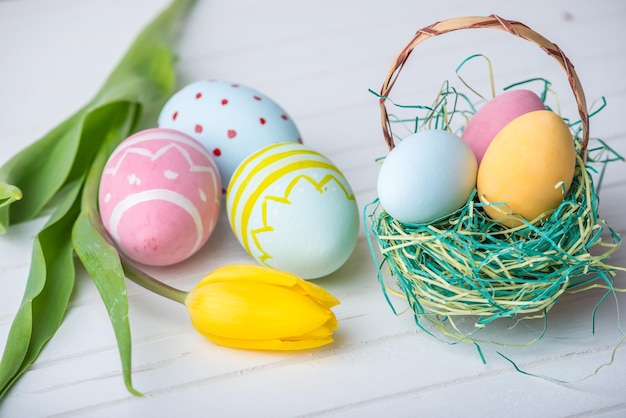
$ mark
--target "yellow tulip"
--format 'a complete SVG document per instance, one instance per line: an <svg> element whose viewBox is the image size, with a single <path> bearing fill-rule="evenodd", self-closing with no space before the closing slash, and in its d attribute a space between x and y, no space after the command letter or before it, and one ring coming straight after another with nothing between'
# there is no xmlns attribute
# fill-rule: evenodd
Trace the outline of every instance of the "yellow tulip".
<svg viewBox="0 0 626 418"><path fill-rule="evenodd" d="M339 304L337 299L321 287L289 273L255 265L228 265L213 271L197 284L195 288L189 292L185 300L193 325L203 335L218 344L237 348L267 350L297 350L318 347L332 342L332 332L339 327L335 316L330 308Z"/></svg>

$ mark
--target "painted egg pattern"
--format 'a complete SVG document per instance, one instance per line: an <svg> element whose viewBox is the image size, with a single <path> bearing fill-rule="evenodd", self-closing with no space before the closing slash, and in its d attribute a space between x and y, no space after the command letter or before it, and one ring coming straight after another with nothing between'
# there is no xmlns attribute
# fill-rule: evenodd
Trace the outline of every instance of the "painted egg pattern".
<svg viewBox="0 0 626 418"><path fill-rule="evenodd" d="M226 198L227 212L232 230L247 252L260 263L270 267L290 272L306 279L313 279L328 275L341 267L350 256L356 244L359 230L359 211L353 191L340 170L325 156L301 144L291 143L281 143L268 146L245 159L233 175Z"/></svg>
<svg viewBox="0 0 626 418"><path fill-rule="evenodd" d="M301 142L300 134L292 119L284 109L266 95L246 86L223 80L200 80L186 86L172 96L163 107L158 119L158 127L176 129L186 133L202 143L212 155L219 169L223 185L227 185L234 170L247 156L269 144L284 142Z"/></svg>
<svg viewBox="0 0 626 418"><path fill-rule="evenodd" d="M222 188L218 170L210 155L202 145L189 136L174 130L154 128L139 132L124 140L111 154L102 174L99 192L99 209L105 228L124 253L134 260L144 264L158 266L174 264L187 258L199 250L213 232L219 214Z"/></svg>

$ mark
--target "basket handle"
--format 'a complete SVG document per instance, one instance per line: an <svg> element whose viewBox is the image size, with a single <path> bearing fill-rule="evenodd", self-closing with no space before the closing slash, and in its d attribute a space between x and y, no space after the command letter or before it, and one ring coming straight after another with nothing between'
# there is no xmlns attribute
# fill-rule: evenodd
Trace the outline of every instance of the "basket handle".
<svg viewBox="0 0 626 418"><path fill-rule="evenodd" d="M385 103L386 98L389 94L399 75L401 70L415 47L427 39L450 32L463 29L488 28L501 30L531 42L538 46L550 56L556 60L565 72L570 86L574 94L582 124L582 154L584 158L589 136L589 119L584 92L573 65L560 48L555 44L520 22L506 20L494 14L489 16L476 16L452 18L434 23L417 31L413 38L396 57L381 88L379 101L381 110L381 115L384 139L390 152L395 146L391 131L391 127Z"/></svg>

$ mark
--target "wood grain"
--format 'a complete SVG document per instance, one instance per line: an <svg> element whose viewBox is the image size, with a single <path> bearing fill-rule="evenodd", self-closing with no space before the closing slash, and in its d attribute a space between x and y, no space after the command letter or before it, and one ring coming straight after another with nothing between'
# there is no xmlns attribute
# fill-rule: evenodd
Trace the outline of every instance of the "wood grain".
<svg viewBox="0 0 626 418"><path fill-rule="evenodd" d="M363 229L356 250L345 266L331 276L315 281L336 295L342 303L336 310L340 325L333 345L303 353L266 353L228 349L211 344L193 330L184 308L129 284L135 386L147 396L136 399L125 391L115 340L105 310L91 280L81 269L65 322L39 358L0 404L0 417L265 416L269 417L484 416L591 416L614 417L626 415L626 346L617 347L613 363L591 378L564 385L523 375L498 354L498 350L529 372L572 381L593 373L596 367L610 360L620 336L617 320L626 321L625 310L616 313L616 300L625 305L622 293L600 305L592 335L592 313L601 295L600 291L565 297L551 312L546 337L531 346L516 348L482 345L487 364L482 363L473 345L447 345L418 330L409 311L394 317L380 290ZM361 208L375 198L378 167L374 160L387 152L380 124L378 100L368 89L377 91L397 53L419 28L453 17L497 15L527 24L560 47L574 64L590 106L605 95L608 107L590 120L590 136L601 138L626 156L626 128L623 122L626 97L623 70L626 66L625 34L626 2L573 0L508 2L451 0L447 2L365 1L358 2L269 0L264 2L199 0L186 26L179 47L180 85L202 78L223 78L249 85L267 94L287 109L300 128L304 142L328 156L341 169L353 187ZM0 163L61 121L91 97L141 28L167 4L167 0L0 0ZM576 106L561 68L532 45L497 31L460 31L423 43L412 67L407 64L393 91L413 102L429 101L459 62L473 53L484 53L494 61L497 87L538 75L553 81L565 113L576 115ZM0 348L4 343L24 289L33 238L44 218L14 227L0 239ZM150 272L179 288L190 288L207 272L222 264L252 261L238 245L223 215L213 236L197 255L180 265ZM601 193L600 213L618 233L625 234L626 163L613 163L608 169ZM503 325L490 335L524 338L528 331L519 326L508 334ZM623 247L610 261L626 267L626 251ZM482 89L483 68L469 74ZM621 272L616 279L623 284L626 276ZM401 312L403 301L393 300Z"/></svg>

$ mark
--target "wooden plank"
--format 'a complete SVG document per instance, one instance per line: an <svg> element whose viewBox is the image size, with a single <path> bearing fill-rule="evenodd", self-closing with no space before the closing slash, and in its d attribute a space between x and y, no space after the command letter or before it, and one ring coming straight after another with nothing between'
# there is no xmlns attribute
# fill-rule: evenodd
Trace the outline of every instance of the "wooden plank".
<svg viewBox="0 0 626 418"><path fill-rule="evenodd" d="M622 292L600 304L595 317L596 335L591 334L594 308L604 293L598 290L563 297L550 313L546 336L534 345L518 348L481 343L486 365L472 344L447 345L417 327L410 311L395 317L381 292L364 230L362 226L357 248L344 267L330 276L316 281L343 301L335 310L340 324L333 345L302 353L272 353L241 351L217 346L195 333L184 308L129 283L135 385L147 396L135 399L124 390L115 340L98 292L82 269L64 324L39 358L0 404L0 417L89 416L337 416L491 415L499 411L509 416L620 416L626 413L623 372L626 368L626 347L620 345L619 321L625 321ZM301 130L306 143L327 155L342 170L355 190L360 209L376 197L377 158L386 154L380 128L377 99L368 89L378 90L393 58L417 29L446 17L495 13L525 22L558 44L574 62L590 102L605 95L609 106L592 119L592 135L603 138L622 155L626 155L626 129L621 121L626 95L621 73L626 63L623 42L626 3L608 0L526 1L523 8L506 2L452 0L444 4L392 0L388 2L291 2L286 0L218 2L199 0L184 30L180 45L181 85L198 78L227 78L249 85L273 97L289 111ZM37 138L91 97L139 29L168 1L126 0L0 2L0 57L0 163ZM503 34L479 31L426 42L417 49L396 93L408 102L430 100L444 79L455 79L454 67L472 53L483 52L493 59L498 87L539 74L553 81L565 113L574 110L563 74L540 50ZM46 219L13 227L0 241L0 348L3 344L24 288L33 237ZM169 283L188 290L211 269L227 263L252 262L233 236L223 215L214 236L196 256L178 266L148 270ZM601 192L600 214L618 233L625 234L626 162L609 165ZM483 332L484 339L525 341L537 334L522 326L506 331L504 322ZM497 353L502 352L525 371L570 381L593 373L595 368L610 360L615 349L615 361L581 383L561 384L523 375ZM476 67L467 72L481 89L486 85L484 69ZM622 247L609 262L626 267L626 253ZM402 310L406 303L392 297L395 306ZM615 278L624 287L625 272Z"/></svg>

